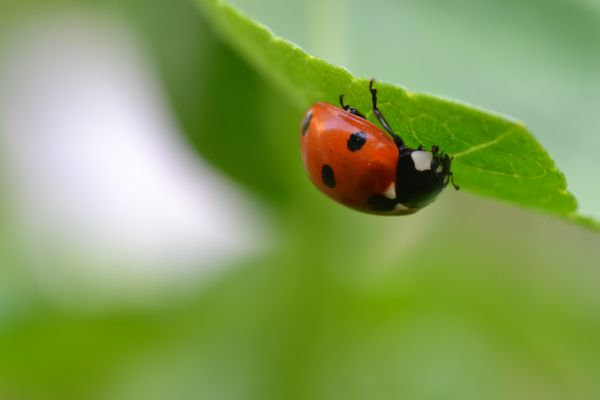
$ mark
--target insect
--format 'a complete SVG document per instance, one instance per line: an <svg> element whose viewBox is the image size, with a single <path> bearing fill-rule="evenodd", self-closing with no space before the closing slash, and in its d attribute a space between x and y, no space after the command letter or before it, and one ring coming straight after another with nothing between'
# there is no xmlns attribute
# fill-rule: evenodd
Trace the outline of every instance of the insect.
<svg viewBox="0 0 600 400"><path fill-rule="evenodd" d="M340 95L340 108L331 104L320 102L313 105L305 115L300 127L302 158L309 177L318 189L339 203L366 213L389 215L407 215L412 214L434 201L438 194L451 182L455 189L460 189L455 185L451 169L452 157L440 151L439 146L432 146L429 152L422 145L415 149L407 146L399 135L394 132L377 106L377 90L372 79L369 84L373 113L386 132L367 120L362 113L344 103L344 95Z"/></svg>

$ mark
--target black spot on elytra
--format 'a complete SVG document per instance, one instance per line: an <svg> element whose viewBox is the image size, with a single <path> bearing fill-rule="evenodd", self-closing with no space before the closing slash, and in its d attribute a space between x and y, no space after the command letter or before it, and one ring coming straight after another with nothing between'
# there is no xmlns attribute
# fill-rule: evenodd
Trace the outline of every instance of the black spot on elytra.
<svg viewBox="0 0 600 400"><path fill-rule="evenodd" d="M353 133L349 136L347 143L347 147L351 152L355 152L361 149L366 142L367 138L367 136L364 132L360 131Z"/></svg>
<svg viewBox="0 0 600 400"><path fill-rule="evenodd" d="M336 182L334 172L331 166L327 164L322 165L321 175L322 181L326 186L330 188L334 188L336 186Z"/></svg>
<svg viewBox="0 0 600 400"><path fill-rule="evenodd" d="M305 117L302 123L302 132L301 130L302 135L305 135L307 132L313 115L312 111L309 111Z"/></svg>
<svg viewBox="0 0 600 400"><path fill-rule="evenodd" d="M370 207L373 211L382 212L388 212L392 211L398 202L394 199L390 199L382 195L375 195L368 198L368 203Z"/></svg>

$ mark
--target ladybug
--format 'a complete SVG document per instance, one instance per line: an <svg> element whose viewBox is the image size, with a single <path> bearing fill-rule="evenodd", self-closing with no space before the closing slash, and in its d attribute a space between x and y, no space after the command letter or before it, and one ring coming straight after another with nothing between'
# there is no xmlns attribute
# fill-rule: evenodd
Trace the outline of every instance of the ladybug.
<svg viewBox="0 0 600 400"><path fill-rule="evenodd" d="M431 203L450 181L456 190L451 169L452 157L440 151L439 146L432 146L429 152L422 145L415 149L407 146L399 135L393 131L377 106L377 90L373 87L374 79L369 82L373 113L386 132L369 121L356 109L344 104L344 95L340 95L340 107L321 102L315 104L307 111L301 124L301 147L304 166L311 180L319 190L338 202L359 211L383 215L407 215L412 214Z"/></svg>

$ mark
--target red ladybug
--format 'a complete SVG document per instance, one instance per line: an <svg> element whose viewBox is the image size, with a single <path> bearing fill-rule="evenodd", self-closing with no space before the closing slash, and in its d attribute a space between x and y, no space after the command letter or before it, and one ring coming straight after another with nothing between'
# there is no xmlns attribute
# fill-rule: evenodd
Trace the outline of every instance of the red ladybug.
<svg viewBox="0 0 600 400"><path fill-rule="evenodd" d="M325 103L316 103L306 113L301 126L301 146L304 165L311 180L321 191L336 201L359 211L375 214L394 215L406 215L414 213L432 202L451 180L454 187L458 190L452 179L451 164L452 158L440 151L437 146L432 146L431 151L424 150L422 145L415 149L406 146L400 136L395 134L377 107L377 92L371 79L369 86L372 100L372 111L385 130L385 132L369 121L357 110L343 103L343 95L339 96L341 108Z"/></svg>

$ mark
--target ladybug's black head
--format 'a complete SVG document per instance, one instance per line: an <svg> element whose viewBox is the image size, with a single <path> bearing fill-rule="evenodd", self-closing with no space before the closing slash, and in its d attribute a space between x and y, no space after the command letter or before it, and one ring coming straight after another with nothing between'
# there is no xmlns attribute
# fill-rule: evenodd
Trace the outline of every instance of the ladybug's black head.
<svg viewBox="0 0 600 400"><path fill-rule="evenodd" d="M439 154L433 153L432 165L431 170L435 173L438 178L438 181L442 183L444 189L448 184L451 177L451 168L452 158L447 154Z"/></svg>
<svg viewBox="0 0 600 400"><path fill-rule="evenodd" d="M404 147L400 149L397 171L396 190L398 202L406 207L415 208L421 208L432 202L436 197L449 183L451 176L451 157L446 154L441 154L436 147L429 151Z"/></svg>

